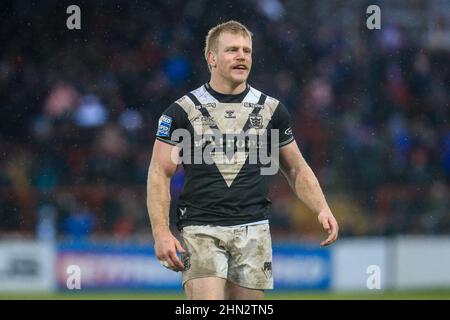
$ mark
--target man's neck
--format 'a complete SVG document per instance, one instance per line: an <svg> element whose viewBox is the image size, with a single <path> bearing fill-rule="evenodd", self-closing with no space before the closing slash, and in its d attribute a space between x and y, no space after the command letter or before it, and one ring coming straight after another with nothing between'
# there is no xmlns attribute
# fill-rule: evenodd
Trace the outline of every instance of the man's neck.
<svg viewBox="0 0 450 320"><path fill-rule="evenodd" d="M244 82L237 84L231 83L224 81L219 81L213 77L211 77L209 84L212 89L217 92L223 94L229 94L234 95L242 93L246 88L247 86L246 82Z"/></svg>

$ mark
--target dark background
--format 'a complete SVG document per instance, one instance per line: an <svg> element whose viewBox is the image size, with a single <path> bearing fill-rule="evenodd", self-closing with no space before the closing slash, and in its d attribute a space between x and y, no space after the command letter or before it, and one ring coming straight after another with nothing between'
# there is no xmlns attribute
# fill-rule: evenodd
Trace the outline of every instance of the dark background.
<svg viewBox="0 0 450 320"><path fill-rule="evenodd" d="M155 135L155 125L162 111L175 100L209 80L209 74L203 56L204 41L207 31L219 22L236 19L253 31L254 62L249 84L280 100L287 106L295 121L295 135L302 152L318 177L331 207L339 222L341 236L393 236L401 234L448 234L450 230L449 184L450 180L450 1L438 1L196 1L186 1L35 1L1 1L0 18L0 237L43 239L112 239L148 242L151 237L145 194L147 171ZM274 203L271 224L275 240L310 239L323 236L316 218L295 197L279 174L272 180L271 197ZM368 30L366 9L369 4L379 4L382 17L381 30ZM81 30L68 30L66 7L76 3L81 9ZM180 170L173 179L172 194L175 199L182 188L183 174Z"/></svg>

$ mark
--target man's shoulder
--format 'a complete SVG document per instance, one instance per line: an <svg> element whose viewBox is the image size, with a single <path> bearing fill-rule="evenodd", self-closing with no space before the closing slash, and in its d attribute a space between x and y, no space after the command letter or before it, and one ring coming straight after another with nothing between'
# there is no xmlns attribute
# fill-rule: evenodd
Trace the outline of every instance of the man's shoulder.
<svg viewBox="0 0 450 320"><path fill-rule="evenodd" d="M250 90L249 91L243 102L246 103L259 105L270 108L274 111L278 106L281 102L279 100L249 85Z"/></svg>
<svg viewBox="0 0 450 320"><path fill-rule="evenodd" d="M201 86L187 93L177 100L174 102L184 108L192 107L204 104L212 103L213 102L217 102L217 99L212 96L207 90L204 85Z"/></svg>

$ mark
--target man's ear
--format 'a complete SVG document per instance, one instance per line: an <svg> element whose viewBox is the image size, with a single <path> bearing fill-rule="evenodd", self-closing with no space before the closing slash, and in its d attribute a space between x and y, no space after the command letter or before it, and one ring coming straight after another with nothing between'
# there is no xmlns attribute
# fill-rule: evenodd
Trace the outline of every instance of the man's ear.
<svg viewBox="0 0 450 320"><path fill-rule="evenodd" d="M209 51L208 54L208 62L211 68L214 68L215 67L217 62L217 58L214 52L213 51Z"/></svg>

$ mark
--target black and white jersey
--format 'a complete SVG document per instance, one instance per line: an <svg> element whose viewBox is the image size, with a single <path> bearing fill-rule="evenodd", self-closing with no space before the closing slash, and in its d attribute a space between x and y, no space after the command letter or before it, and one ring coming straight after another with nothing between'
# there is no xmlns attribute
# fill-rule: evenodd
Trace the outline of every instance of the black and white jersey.
<svg viewBox="0 0 450 320"><path fill-rule="evenodd" d="M241 151L234 149L232 162L224 151L229 142L230 133L251 133L274 132L270 129L278 129L277 149L293 141L291 118L285 106L275 99L264 94L248 85L242 93L235 95L227 95L216 92L206 84L187 94L168 107L159 119L157 135L158 140L175 146L183 140L176 133L178 129L183 129L196 139L188 140L192 157L195 148L211 155L212 163L189 161L182 161L185 172L185 183L177 205L178 229L188 225L205 225L228 226L250 223L268 219L271 201L267 198L269 176L261 174L260 168L265 164L249 162L248 149ZM223 134L224 139L204 139L207 135L212 136L211 132ZM217 148L207 149L212 140ZM269 151L274 147L267 138ZM239 143L235 136L234 143Z"/></svg>

